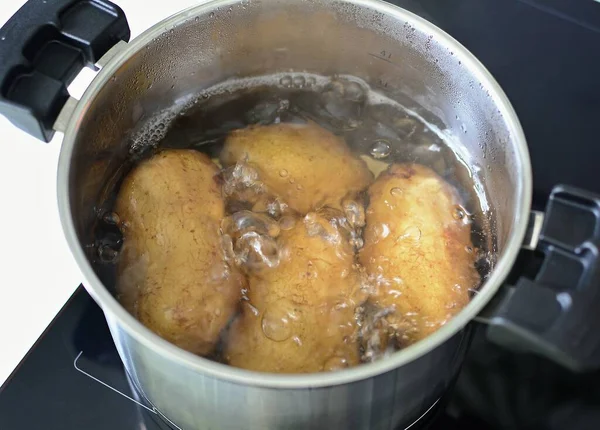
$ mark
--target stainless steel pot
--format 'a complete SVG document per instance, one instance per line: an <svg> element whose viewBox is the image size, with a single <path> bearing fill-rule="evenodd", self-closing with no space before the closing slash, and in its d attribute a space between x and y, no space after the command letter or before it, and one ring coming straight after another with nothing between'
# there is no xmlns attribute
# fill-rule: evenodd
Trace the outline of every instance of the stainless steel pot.
<svg viewBox="0 0 600 430"><path fill-rule="evenodd" d="M0 111L17 126L43 140L49 140L55 130L64 133L58 172L59 209L65 235L85 279L85 288L102 308L126 370L153 406L181 429L406 428L437 402L455 378L468 345L468 324L475 319L488 323L491 340L546 355L572 367L589 368L600 362L594 307L599 305L597 265L600 203L595 195L563 187L554 191L545 218L540 212L530 216L532 181L526 141L517 118L507 98L489 73L466 49L434 25L405 10L377 0L214 0L181 12L152 27L130 43L128 27L121 9L107 1L58 0L54 2L31 0L0 30ZM490 202L497 257L494 269L470 304L456 317L430 337L381 361L333 373L288 376L256 373L212 362L177 348L148 330L123 309L95 272L90 261L91 227L98 216L96 208L105 186L118 172L131 150L133 133L145 122L192 93L229 78L292 70L326 74L350 74L361 78L459 138L464 158L481 167L479 174ZM503 285L523 244L544 251L545 265L534 280L522 278L514 289ZM100 70L80 101L68 96L65 87L84 65Z"/></svg>

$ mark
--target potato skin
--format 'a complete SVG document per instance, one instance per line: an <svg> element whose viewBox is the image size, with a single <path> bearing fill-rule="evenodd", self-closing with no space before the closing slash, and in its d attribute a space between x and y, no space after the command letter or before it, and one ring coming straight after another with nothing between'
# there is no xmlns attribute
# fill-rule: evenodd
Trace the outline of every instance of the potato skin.
<svg viewBox="0 0 600 430"><path fill-rule="evenodd" d="M227 342L226 358L231 365L257 371L276 373L303 373L337 369L359 364L359 358L354 311L364 298L358 273L353 266L354 258L352 247L327 220L319 215L313 213L298 219L294 227L281 233L278 239L281 252L281 260L278 267L249 275L249 301L243 309L242 314L232 325ZM323 227L319 234L315 234L314 226ZM322 234L329 235L327 239Z"/></svg>
<svg viewBox="0 0 600 430"><path fill-rule="evenodd" d="M243 278L226 264L220 242L219 224L224 215L224 203L215 176L218 172L217 167L204 154L191 150L165 150L139 164L125 179L118 194L115 209L121 221L124 243L119 262L117 288L121 301L142 323L165 339L191 352L202 355L211 353L223 329L235 313L241 293Z"/></svg>
<svg viewBox="0 0 600 430"><path fill-rule="evenodd" d="M230 133L226 140L220 159L224 166L231 166L239 162L245 162L257 171L260 181L265 185L267 192L285 201L290 208L302 214L324 206L339 207L342 199L347 195L352 195L366 188L373 178L364 161L354 156L343 140L312 122L307 125L289 124L279 124L264 126L253 126Z"/></svg>
<svg viewBox="0 0 600 430"><path fill-rule="evenodd" d="M420 165L401 165L395 164L381 174L368 190L370 204L367 209L363 248L358 256L375 287L370 301L383 308L391 307L396 310L386 317L401 346L413 343L432 333L463 308L469 302L469 289L477 286L480 280L474 265L475 254L471 240L471 226L460 213L460 201L455 189L430 169Z"/></svg>

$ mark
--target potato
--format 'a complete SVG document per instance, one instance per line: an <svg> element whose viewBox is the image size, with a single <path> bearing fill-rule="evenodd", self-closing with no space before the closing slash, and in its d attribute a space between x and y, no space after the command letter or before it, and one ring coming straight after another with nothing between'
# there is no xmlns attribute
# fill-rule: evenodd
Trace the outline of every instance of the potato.
<svg viewBox="0 0 600 430"><path fill-rule="evenodd" d="M366 188L373 178L364 161L354 156L342 139L313 123L307 125L289 124L280 124L264 126L253 126L232 132L227 138L220 157L224 166L232 166L238 163L244 163L256 172L265 192L283 200L292 209L303 214L326 205L339 208L341 200L347 195L351 196ZM260 187L253 187L257 194L261 194ZM249 199L248 193L242 193L242 198ZM260 195L254 198L259 201Z"/></svg>
<svg viewBox="0 0 600 430"><path fill-rule="evenodd" d="M353 249L337 228L324 217L315 213L309 213L305 218L297 218L295 225L282 230L278 238L280 257L279 265L274 268L266 268L249 274L248 302L244 306L241 317L232 324L226 347L225 357L231 365L257 371L277 373L296 373L332 370L353 366L359 363L359 353L356 338L355 308L364 300L360 277L354 266Z"/></svg>
<svg viewBox="0 0 600 430"><path fill-rule="evenodd" d="M115 209L120 219L124 242L118 266L118 291L122 302L142 323L165 339L191 352L202 355L211 353L222 331L237 310L244 278L227 266L221 244L219 226L224 214L224 203L216 178L217 168L204 154L191 150L166 150L141 163L125 178L118 195Z"/></svg>
<svg viewBox="0 0 600 430"><path fill-rule="evenodd" d="M364 247L359 254L359 260L365 268L374 287L370 301L381 308L390 308L393 312L384 317L402 346L418 341L435 331L463 308L469 302L469 290L477 286L480 280L474 265L475 254L471 240L471 227L455 189L430 169L420 165L401 165L395 164L381 174L368 190L370 204L367 209L364 237Z"/></svg>

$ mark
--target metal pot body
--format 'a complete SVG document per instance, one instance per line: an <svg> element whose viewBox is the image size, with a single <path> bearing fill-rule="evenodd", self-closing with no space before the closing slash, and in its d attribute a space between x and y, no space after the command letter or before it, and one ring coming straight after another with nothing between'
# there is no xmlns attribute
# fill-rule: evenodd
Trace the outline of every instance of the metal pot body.
<svg viewBox="0 0 600 430"><path fill-rule="evenodd" d="M188 368L141 343L125 329L109 314L105 314L120 355L133 382L160 414L182 429L220 430L247 429L255 430L274 429L298 430L311 429L359 429L388 430L403 429L419 422L428 411L443 403L443 396L453 384L462 364L470 339L470 329L463 330L426 355L403 366L372 377L338 385L309 388L275 388L230 381Z"/></svg>
<svg viewBox="0 0 600 430"><path fill-rule="evenodd" d="M240 1L216 0L168 18L128 44L121 43L105 56L103 67L78 104L67 104L57 124L64 120L65 137L60 160L58 184L59 206L64 232L86 280L86 288L103 309L121 357L131 377L152 404L170 420L182 429L269 429L324 428L388 429L408 427L436 402L457 374L468 342L465 327L495 293L515 259L525 232L529 209L531 186L528 153L518 121L503 93L479 62L454 40L428 22L404 10L379 1L280 0ZM107 183L117 176L135 141L135 132L157 113L180 103L188 96L225 79L292 71L306 71L325 75L342 74L355 75L460 140L458 148L465 162L474 167L487 196L497 259L496 266L479 293L463 312L431 337L382 361L339 372L315 375L268 375L236 369L200 358L171 345L146 329L122 308L93 268L92 227Z"/></svg>

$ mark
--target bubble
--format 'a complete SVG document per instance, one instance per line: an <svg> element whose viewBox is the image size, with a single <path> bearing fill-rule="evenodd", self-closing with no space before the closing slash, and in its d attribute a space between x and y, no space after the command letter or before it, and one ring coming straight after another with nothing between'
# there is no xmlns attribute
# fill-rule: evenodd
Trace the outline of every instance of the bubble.
<svg viewBox="0 0 600 430"><path fill-rule="evenodd" d="M300 76L295 76L293 79L293 86L297 88L302 88L305 84L306 80L305 79L303 76L299 75Z"/></svg>
<svg viewBox="0 0 600 430"><path fill-rule="evenodd" d="M306 80L306 85L307 87L311 87L315 85L316 85L316 78L312 77L308 77Z"/></svg>
<svg viewBox="0 0 600 430"><path fill-rule="evenodd" d="M273 238L269 236L263 235L251 231L242 235L235 243L234 250L238 265L243 266L251 270L256 271L266 268L276 268L279 264L279 252L277 244Z"/></svg>
<svg viewBox="0 0 600 430"><path fill-rule="evenodd" d="M226 261L231 263L236 264L236 257L233 245L233 240L231 236L227 234L223 234L221 237L221 246L223 250Z"/></svg>
<svg viewBox="0 0 600 430"><path fill-rule="evenodd" d="M279 175L279 176L283 178L287 177L289 173L288 172L287 170L284 169L280 170Z"/></svg>
<svg viewBox="0 0 600 430"><path fill-rule="evenodd" d="M389 142L385 140L381 139L376 141L372 146L370 152L371 156L376 159L380 159L385 158L389 156L391 152L391 148Z"/></svg>
<svg viewBox="0 0 600 430"><path fill-rule="evenodd" d="M365 91L361 85L355 82L348 82L345 86L344 90L344 94L345 98L351 101L356 102L363 102L366 97Z"/></svg>
<svg viewBox="0 0 600 430"><path fill-rule="evenodd" d="M278 112L283 112L289 109L290 105L290 101L286 99L282 99L284 100L280 100L278 106Z"/></svg>
<svg viewBox="0 0 600 430"><path fill-rule="evenodd" d="M393 125L396 131L402 138L406 139L411 137L417 130L419 126L418 121L413 118L406 117L402 118L397 118L393 121Z"/></svg>
<svg viewBox="0 0 600 430"><path fill-rule="evenodd" d="M338 244L341 240L341 236L337 228L326 219L317 215L317 214L313 212L308 214L304 218L304 222L308 235L312 237L318 236L327 241L333 244Z"/></svg>
<svg viewBox="0 0 600 430"><path fill-rule="evenodd" d="M340 97L343 97L345 93L345 89L344 85L341 81L337 80L333 80L330 84L329 87L334 94Z"/></svg>
<svg viewBox="0 0 600 430"><path fill-rule="evenodd" d="M466 246L465 249L466 252L471 253L473 252L473 248L470 246Z"/></svg>
<svg viewBox="0 0 600 430"><path fill-rule="evenodd" d="M248 232L256 232L263 235L267 235L271 237L278 237L280 230L279 224L268 216L250 211L246 210L241 210L223 219L221 223L221 229L224 234L228 234L235 238L239 237Z"/></svg>
<svg viewBox="0 0 600 430"><path fill-rule="evenodd" d="M299 191L303 190L303 186L301 184L297 184L296 187L297 190Z"/></svg>
<svg viewBox="0 0 600 430"><path fill-rule="evenodd" d="M280 79L280 83L283 87L288 88L292 86L292 81L293 83L291 76L287 76L287 75Z"/></svg>
<svg viewBox="0 0 600 430"><path fill-rule="evenodd" d="M290 216L283 216L279 221L280 228L285 231L290 230L295 226L296 221L294 217Z"/></svg>
<svg viewBox="0 0 600 430"><path fill-rule="evenodd" d="M286 299L282 299L268 306L268 307L262 318L261 325L264 335L271 340L278 342L284 341L291 337L292 333L292 321L297 319L292 303Z"/></svg>
<svg viewBox="0 0 600 430"><path fill-rule="evenodd" d="M389 236L390 232L389 226L386 224L382 223L374 226L373 228L376 238L383 239L387 238Z"/></svg>
<svg viewBox="0 0 600 430"><path fill-rule="evenodd" d="M258 179L258 172L253 168L244 162L238 162L237 164L222 171L222 176L224 183L222 189L225 196L226 197L230 196L237 192L251 191L253 193L260 194L262 191L263 185Z"/></svg>
<svg viewBox="0 0 600 430"><path fill-rule="evenodd" d="M464 220L465 216L466 218L466 213L463 207L459 205L455 207L452 214L454 219L458 221L459 220Z"/></svg>
<svg viewBox="0 0 600 430"><path fill-rule="evenodd" d="M101 261L106 263L110 263L114 262L117 258L119 253L109 245L103 244L98 247L98 255Z"/></svg>
<svg viewBox="0 0 600 430"><path fill-rule="evenodd" d="M352 245L354 249L357 250L361 249L364 245L364 241L361 236L351 237L350 241L351 247Z"/></svg>
<svg viewBox="0 0 600 430"><path fill-rule="evenodd" d="M106 212L103 216L102 218L105 223L113 225L117 225L120 223L120 219L117 213L113 212Z"/></svg>
<svg viewBox="0 0 600 430"><path fill-rule="evenodd" d="M328 371L334 371L344 369L349 367L349 363L348 359L342 356L334 356L327 359L323 367L323 370Z"/></svg>
<svg viewBox="0 0 600 430"><path fill-rule="evenodd" d="M411 240L416 242L420 240L422 232L421 231L417 226L408 226L404 231L402 235L398 237L398 240Z"/></svg>
<svg viewBox="0 0 600 430"><path fill-rule="evenodd" d="M395 197L401 197L403 193L403 191L401 188L395 187L390 190L390 194Z"/></svg>
<svg viewBox="0 0 600 430"><path fill-rule="evenodd" d="M365 211L363 206L354 200L348 199L344 199L342 202L342 207L347 221L349 225L353 228L363 227L366 223L365 216Z"/></svg>

